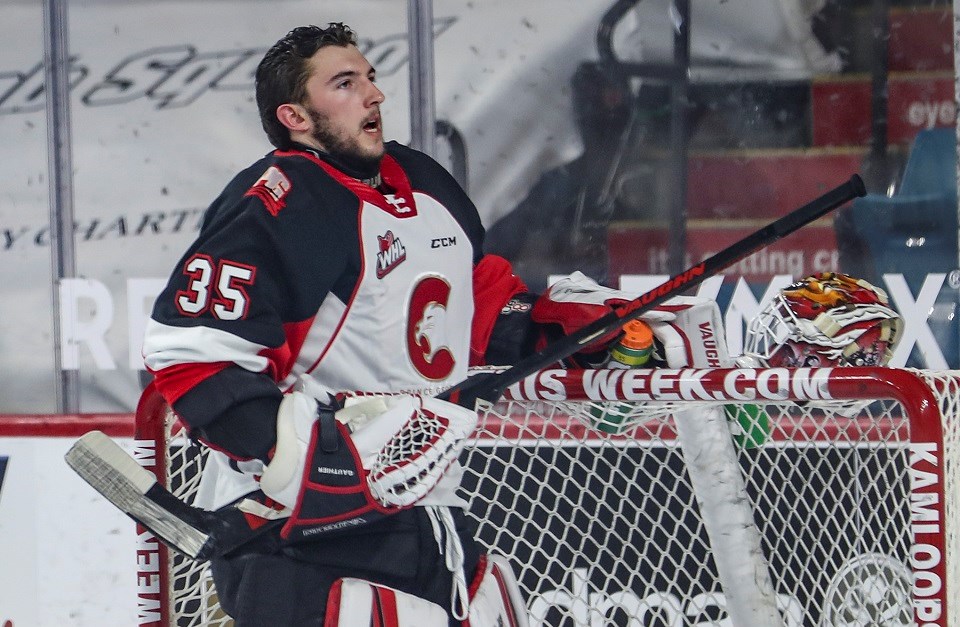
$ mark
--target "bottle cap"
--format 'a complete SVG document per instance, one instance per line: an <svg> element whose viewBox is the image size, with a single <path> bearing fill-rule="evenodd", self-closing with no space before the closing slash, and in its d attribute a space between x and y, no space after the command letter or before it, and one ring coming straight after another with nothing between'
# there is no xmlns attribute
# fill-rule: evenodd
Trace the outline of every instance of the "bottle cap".
<svg viewBox="0 0 960 627"><path fill-rule="evenodd" d="M649 325L638 319L627 322L623 327L624 335L620 342L624 346L631 349L640 350L648 348L653 345L653 335L652 330Z"/></svg>

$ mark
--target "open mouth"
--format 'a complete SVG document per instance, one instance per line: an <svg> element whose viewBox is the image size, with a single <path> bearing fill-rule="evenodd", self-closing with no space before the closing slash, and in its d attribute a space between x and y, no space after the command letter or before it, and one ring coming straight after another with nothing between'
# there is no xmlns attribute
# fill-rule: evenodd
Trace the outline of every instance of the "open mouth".
<svg viewBox="0 0 960 627"><path fill-rule="evenodd" d="M375 116L364 123L362 127L364 131L369 132L375 132L379 131L380 127L380 120L379 116Z"/></svg>

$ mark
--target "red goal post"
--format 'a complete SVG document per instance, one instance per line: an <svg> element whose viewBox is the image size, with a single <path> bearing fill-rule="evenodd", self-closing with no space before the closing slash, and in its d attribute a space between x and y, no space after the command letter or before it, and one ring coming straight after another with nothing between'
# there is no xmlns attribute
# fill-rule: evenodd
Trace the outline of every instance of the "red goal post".
<svg viewBox="0 0 960 627"><path fill-rule="evenodd" d="M879 368L541 371L508 388L503 400L482 412L481 425L462 459L466 472L463 486L480 543L510 559L526 597L532 625L698 625L771 613L786 626L847 624L960 626L960 519L956 512L960 442L960 373ZM230 625L218 610L209 573L149 540L139 546L141 625ZM137 450L141 461L176 492L191 498L204 452L186 441L176 420L157 396L144 396L137 411Z"/></svg>

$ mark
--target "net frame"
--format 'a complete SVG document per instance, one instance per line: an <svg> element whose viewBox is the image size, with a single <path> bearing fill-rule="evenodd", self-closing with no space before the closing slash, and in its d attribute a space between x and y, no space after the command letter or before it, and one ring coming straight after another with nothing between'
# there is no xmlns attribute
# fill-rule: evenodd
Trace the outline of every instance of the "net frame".
<svg viewBox="0 0 960 627"><path fill-rule="evenodd" d="M910 620L923 625L960 626L959 603L947 601L960 598L957 524L949 515L960 492L958 473L960 373L879 368L805 369L759 369L575 371L562 369L541 371L510 387L502 401L482 412L481 425L462 458L468 474L464 495L473 499L470 514L477 523L481 543L509 556L523 587L537 564L510 525L511 508L528 507L515 500L534 480L533 475L512 478L502 461L525 447L559 452L588 448L605 454L679 448L672 412L720 405L731 407L803 408L801 421L780 420L763 443L740 449L741 460L759 451L791 450L799 437L813 450L853 442L873 456L889 448L907 457L905 476L891 480L891 485L908 484L900 498L907 513L907 556L914 608ZM146 533L138 549L141 625L230 625L228 619L215 617L215 595L204 569L187 569ZM144 398L137 412L137 447L144 461L166 458L165 448L191 450L163 401ZM625 617L624 605L637 604L628 596L593 594L597 607L581 604L571 592L566 613L558 618L531 607L532 624L571 625L644 624ZM678 616L723 605L723 592L707 591L685 601ZM590 586L585 570L568 564L566 590ZM477 478L497 477L498 493L471 493ZM612 473L607 479L611 502L632 478ZM180 490L166 479L182 468L149 466L167 486ZM578 542L569 529L561 540L587 554L595 548ZM612 430L599 430L597 418L622 413ZM858 568L879 569L876 555L864 554ZM542 608L545 595L527 586L523 592ZM690 559L673 568L705 569ZM203 451L195 450L188 456L190 465L203 458ZM837 573L830 585L851 588ZM598 568L608 568L606 555L597 552ZM171 590L191 588L188 601ZM525 514L528 526L536 526L537 515ZM788 615L797 609L780 602L780 609ZM550 488L542 484L531 492L542 494ZM564 518L564 511L552 511L547 516ZM902 613L885 624L901 624ZM553 581L556 602L561 588ZM819 423L817 416L834 416Z"/></svg>

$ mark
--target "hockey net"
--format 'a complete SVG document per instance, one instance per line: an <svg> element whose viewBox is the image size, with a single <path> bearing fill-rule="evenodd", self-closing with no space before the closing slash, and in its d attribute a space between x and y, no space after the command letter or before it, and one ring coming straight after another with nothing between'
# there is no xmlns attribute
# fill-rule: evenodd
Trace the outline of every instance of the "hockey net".
<svg viewBox="0 0 960 627"><path fill-rule="evenodd" d="M800 626L934 625L960 627L960 518L957 514L960 424L960 373L871 368L830 369L542 371L509 388L506 398L482 413L480 427L462 459L466 472L463 488L482 545L509 558L522 586L532 626L570 627L777 624ZM220 609L206 568L169 551L145 534L139 547L140 625L231 625ZM190 500L205 453L185 439L179 424L158 397L143 398L137 412L138 449L155 451L142 459L174 492Z"/></svg>

